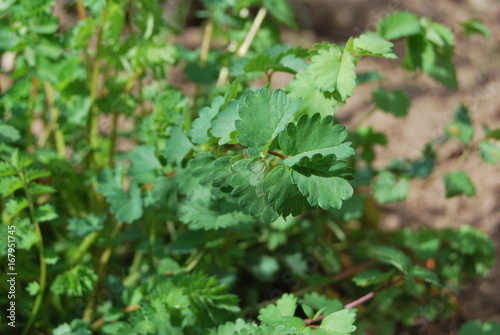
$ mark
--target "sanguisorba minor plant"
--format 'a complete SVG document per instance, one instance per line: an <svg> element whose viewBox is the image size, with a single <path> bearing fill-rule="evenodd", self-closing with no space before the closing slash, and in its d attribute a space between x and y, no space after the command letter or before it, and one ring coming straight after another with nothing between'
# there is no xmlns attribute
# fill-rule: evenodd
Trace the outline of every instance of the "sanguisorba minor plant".
<svg viewBox="0 0 500 335"><path fill-rule="evenodd" d="M381 57L412 72L428 75L451 90L458 87L453 59L456 36L448 27L405 11L394 12L380 21L377 27L339 45L325 42L306 48L280 44L279 25L296 28L291 8L285 0L203 0L197 15L203 19L201 48L192 51L177 43L190 2L182 2L166 11L169 2L146 0L79 0L56 6L76 21L62 26L51 0L11 0L0 3L0 51L4 60L0 114L0 180L2 288L0 322L1 333L46 334L387 334L421 325L421 321L452 317L459 307L454 296L465 280L486 274L495 262L492 241L475 228L383 231L378 227L379 205L405 200L412 178L435 180L436 151L445 141L462 141L463 157L478 152L486 163L497 164L500 159L500 130L485 128L483 139L472 142L474 128L466 106L460 104L443 137L428 142L418 160L395 160L382 170L374 168L375 147L388 143L384 134L361 124L349 129L336 122L335 113L353 93L353 88L366 82L380 82L373 92L373 108L366 117L378 110L404 118L411 104L406 91L386 89L380 72L356 73L356 65L366 57ZM474 186L465 171L455 170L442 176L448 197L475 194ZM269 85L275 72L288 72L294 77L285 90L271 90ZM193 89L188 95L174 85L170 72L182 68ZM465 34L490 32L476 19L461 24ZM401 62L393 51L392 39L406 42L406 53ZM481 323L469 323L460 334L479 334ZM250 84L263 77L269 84L257 89Z"/></svg>

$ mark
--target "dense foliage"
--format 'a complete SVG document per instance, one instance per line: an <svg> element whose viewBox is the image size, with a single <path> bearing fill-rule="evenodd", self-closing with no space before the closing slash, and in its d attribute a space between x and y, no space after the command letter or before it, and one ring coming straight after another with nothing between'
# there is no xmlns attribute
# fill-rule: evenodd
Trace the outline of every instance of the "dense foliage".
<svg viewBox="0 0 500 335"><path fill-rule="evenodd" d="M380 20L375 31L366 32L339 45L326 42L307 48L280 44L279 25L296 28L293 12L286 0L204 0L196 16L204 20L202 47L191 51L175 41L184 28L185 4L165 12L166 1L103 0L70 2L62 9L79 19L64 27L54 12L55 0L11 0L0 3L0 53L13 64L2 73L9 82L0 100L0 204L2 212L2 273L15 273L15 299L2 295L1 333L74 334L393 334L399 329L420 328L430 320L452 317L457 309L456 294L465 280L486 275L494 263L494 245L485 234L465 224L459 230L426 228L383 231L377 226L385 203L405 201L413 179L435 182L436 150L447 141L462 141L464 151L452 170L442 176L447 197L475 195L476 189L465 171L459 169L462 160L477 152L488 165L500 162L500 130L485 128L481 141L472 141L474 129L467 107L458 103L454 119L447 124L445 135L426 144L419 159L395 160L381 170L374 167L378 146L387 145L387 136L362 123L377 110L402 118L409 113L411 101L405 89L392 90L384 86L383 75L375 71L358 73L355 66L366 57L379 57L392 64L401 64L409 73L427 75L452 90L458 87L454 62L455 34L446 26L401 10ZM334 114L352 96L354 88L367 82L380 82L372 92L373 107L351 130L338 123ZM468 322L459 334L495 334L498 324ZM294 76L284 90L271 90L270 83L275 72L286 72ZM462 33L488 35L488 29L475 19L462 23ZM181 68L193 89L181 90L171 78ZM400 62L391 41L403 39L407 49ZM15 329L4 311L15 301ZM268 84L258 89L252 85L263 78Z"/></svg>

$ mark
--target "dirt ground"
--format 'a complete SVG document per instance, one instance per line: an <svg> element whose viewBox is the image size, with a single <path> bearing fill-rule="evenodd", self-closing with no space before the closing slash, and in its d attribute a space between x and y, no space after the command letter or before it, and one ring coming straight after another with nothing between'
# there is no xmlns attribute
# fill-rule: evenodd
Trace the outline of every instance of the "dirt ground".
<svg viewBox="0 0 500 335"><path fill-rule="evenodd" d="M376 69L387 75L382 83L382 87L396 89L407 85L412 104L409 116L401 120L385 113L377 113L365 123L387 134L390 143L379 150L376 165L381 167L394 158L417 158L426 142L443 134L445 124L453 117L454 108L461 102L467 105L477 129L474 139L479 139L482 134L481 125L485 124L492 128L500 128L500 1L488 0L472 0L468 1L450 0L389 1L375 0L318 0L294 1L301 26L309 30L301 41L313 38L318 41L325 40L340 42L367 29L372 29L379 18L395 10L409 10L421 16L426 16L455 29L460 28L458 23L473 17L481 18L493 34L488 40L477 35L470 38L458 37L455 58L460 89L453 91L442 87L424 75L408 83L409 75L398 68L393 60L365 59L359 65L359 70ZM462 196L446 200L444 186L440 178L426 185L418 180L412 182L411 193L404 203L384 207L386 214L382 225L391 229L406 226L459 227L462 223L467 223L487 233L494 239L500 260L500 167L484 163L477 154L472 154L458 167L455 162L463 149L459 143L449 143L438 151L438 168L433 177L457 168L463 169L469 174L478 191L475 197L469 198ZM500 320L500 266L498 262L490 275L467 285L460 296L463 319ZM370 109L370 92L377 84L369 84L357 88L353 96L336 116L348 127ZM452 334L456 326L444 324L428 328L428 334ZM404 55L404 47L396 45L398 56ZM285 39L293 42L292 34L285 34Z"/></svg>

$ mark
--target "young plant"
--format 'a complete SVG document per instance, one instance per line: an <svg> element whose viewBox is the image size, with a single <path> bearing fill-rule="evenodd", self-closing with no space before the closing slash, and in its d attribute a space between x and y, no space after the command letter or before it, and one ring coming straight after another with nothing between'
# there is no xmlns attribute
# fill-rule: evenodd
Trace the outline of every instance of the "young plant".
<svg viewBox="0 0 500 335"><path fill-rule="evenodd" d="M383 204L405 200L413 179L435 180L436 151L445 141L460 141L465 148L454 169L443 175L447 197L475 194L475 186L459 165L470 153L479 153L485 162L496 165L500 159L499 130L486 128L483 140L472 142L474 128L467 107L460 104L443 137L429 141L418 160L395 160L382 169L375 169L376 145L387 145L386 135L361 124L379 110L402 118L410 112L410 96L405 90L389 90L381 85L372 92L373 106L350 130L340 124L334 115L353 94L355 86L384 78L378 72L358 73L355 68L366 57L377 57L396 64L392 40L405 39L407 53L401 65L411 73L424 73L452 90L458 86L453 58L455 44L453 32L448 27L408 12L395 12L379 21L377 28L338 44L324 42L308 48L280 44L279 25L297 27L287 1L245 0L202 1L197 15L204 20L201 47L193 51L175 42L184 24L164 16L163 2L140 0L76 1L63 9L78 16L76 24L63 27L53 12L54 1L12 1L0 6L1 53L16 60L6 74L11 83L0 98L0 207L2 211L2 236L14 236L15 245L0 249L4 273L14 273L15 298L2 294L1 306L15 306L14 326L1 322L1 332L72 334L390 334L428 320L451 317L456 306L455 293L465 280L488 274L494 262L494 247L489 237L474 228L383 231L378 224ZM283 91L269 89L275 72L286 72L294 77ZM487 28L475 20L462 24L464 34L487 33ZM178 89L175 70L182 69L190 88ZM189 10L189 2L181 2L173 9L179 19ZM433 298L443 302L447 311L426 308ZM480 324L462 328L464 334ZM265 87L254 88L257 79Z"/></svg>

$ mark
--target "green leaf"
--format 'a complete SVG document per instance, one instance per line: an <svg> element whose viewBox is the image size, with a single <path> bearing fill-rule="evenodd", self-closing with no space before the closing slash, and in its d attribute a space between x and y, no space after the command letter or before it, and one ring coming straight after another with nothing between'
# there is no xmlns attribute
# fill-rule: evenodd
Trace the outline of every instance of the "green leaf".
<svg viewBox="0 0 500 335"><path fill-rule="evenodd" d="M469 144L474 134L474 129L472 126L472 121L469 114L469 111L465 105L459 104L455 110L454 121L449 122L446 127L446 131L450 136L458 139L465 144Z"/></svg>
<svg viewBox="0 0 500 335"><path fill-rule="evenodd" d="M470 36L474 34L479 34L487 38L491 36L491 33L489 29L482 23L480 19L474 18L473 18L459 24L461 25L463 30L463 34L466 36Z"/></svg>
<svg viewBox="0 0 500 335"><path fill-rule="evenodd" d="M279 22L284 24L292 28L298 28L294 18L294 14L292 9L290 5L287 0L263 0L263 6L268 10L270 15Z"/></svg>
<svg viewBox="0 0 500 335"><path fill-rule="evenodd" d="M224 103L224 98L221 96L217 96L212 102L211 107L205 107L201 109L199 113L199 117L193 121L192 128L190 134L192 137L192 142L199 144L208 142L210 138L209 135L209 130L211 126L212 120L217 114L219 110Z"/></svg>
<svg viewBox="0 0 500 335"><path fill-rule="evenodd" d="M376 71L365 71L367 72L362 72L357 74L356 83L358 85L366 83L375 82L379 81L385 78L383 76L380 72Z"/></svg>
<svg viewBox="0 0 500 335"><path fill-rule="evenodd" d="M409 12L405 11L396 11L381 19L377 24L377 33L383 38L387 40L394 40L399 38L418 34L421 30L418 18L413 14Z"/></svg>
<svg viewBox="0 0 500 335"><path fill-rule="evenodd" d="M10 198L7 202L5 206L6 213L7 213L11 216L15 216L24 209L28 207L28 201L26 198L22 198L14 199Z"/></svg>
<svg viewBox="0 0 500 335"><path fill-rule="evenodd" d="M37 169L28 168L25 173L26 179L29 181L27 182L31 182L35 180L48 177L51 175L50 171L47 170Z"/></svg>
<svg viewBox="0 0 500 335"><path fill-rule="evenodd" d="M283 317L293 316L297 307L297 298L293 294L289 294L285 293L280 298L275 304L269 305L259 310L259 314L258 319L267 324L272 324L283 319Z"/></svg>
<svg viewBox="0 0 500 335"><path fill-rule="evenodd" d="M40 286L38 282L34 281L32 281L27 285L26 290L29 294L31 296L36 296L38 293L40 289Z"/></svg>
<svg viewBox="0 0 500 335"><path fill-rule="evenodd" d="M269 222L276 221L277 215L267 200L262 184L268 172L268 169L264 161L260 158L255 158L253 159L244 159L235 163L232 167L236 173L231 179L230 184L235 189L231 192L231 196L238 199L239 204L245 212L257 217L262 215L264 221Z"/></svg>
<svg viewBox="0 0 500 335"><path fill-rule="evenodd" d="M469 144L474 134L474 128L471 126L460 122L454 121L450 121L446 126L446 130L447 134L453 137L458 139L465 144Z"/></svg>
<svg viewBox="0 0 500 335"><path fill-rule="evenodd" d="M236 120L240 120L240 117L238 113L238 109L241 103L240 100L230 100L227 105L226 108L222 109L216 116L215 120L212 122L210 131L213 136L219 138L218 144L220 145L228 143L237 143L236 138L237 134L240 133L236 130L236 126L235 124Z"/></svg>
<svg viewBox="0 0 500 335"><path fill-rule="evenodd" d="M391 59L395 59L398 57L392 52L393 43L390 42L374 34L363 34L358 38L354 38L353 43L353 47L355 52L360 56L373 56L387 58Z"/></svg>
<svg viewBox="0 0 500 335"><path fill-rule="evenodd" d="M312 75L305 71L300 71L288 85L286 88L291 96L296 99L301 97L302 102L298 111L295 116L296 117L302 114L307 114L312 115L316 113L320 113L323 116L333 115L342 105L342 103L330 97L327 97L319 88L315 87Z"/></svg>
<svg viewBox="0 0 500 335"><path fill-rule="evenodd" d="M279 140L280 146L284 152L289 157L284 160L284 164L291 166L295 165L301 160L306 157L311 158L319 153L324 156L333 155L340 159L349 157L353 155L354 151L350 146L351 142L344 142L347 136L347 132L344 126L340 125L334 125L334 121L333 117L329 116L321 118L320 114L317 113L310 117L306 114L300 117L296 125L293 122L288 124L285 131L279 135Z"/></svg>
<svg viewBox="0 0 500 335"><path fill-rule="evenodd" d="M170 139L166 142L165 154L169 162L175 162L178 164L180 164L186 155L190 152L192 148L192 144L185 133L182 131L180 127L173 127L170 132Z"/></svg>
<svg viewBox="0 0 500 335"><path fill-rule="evenodd" d="M497 164L500 160L500 145L494 143L486 140L480 142L479 147L479 151L481 155L481 158L486 162L492 164Z"/></svg>
<svg viewBox="0 0 500 335"><path fill-rule="evenodd" d="M307 50L300 47L292 47L287 44L283 45L279 44L273 46L261 54L249 59L243 67L244 72L262 72L267 74L271 71L285 72L295 74L299 71L305 69L308 65L304 59L308 54Z"/></svg>
<svg viewBox="0 0 500 335"><path fill-rule="evenodd" d="M17 190L23 187L24 184L22 179L16 176L8 176L10 177L5 177L1 179L0 180L0 193L5 197L6 197L13 193Z"/></svg>
<svg viewBox="0 0 500 335"><path fill-rule="evenodd" d="M110 207L111 212L116 216L117 220L127 223L131 223L141 217L143 212L142 205L143 205L140 188L135 180L131 181L128 192L123 190L121 181L124 173L122 165L118 165L113 172L111 169L104 169L100 178L97 190L104 195L111 206Z"/></svg>
<svg viewBox="0 0 500 335"><path fill-rule="evenodd" d="M386 282L394 275L394 271L383 272L379 270L376 269L372 270L367 270L363 272L359 273L354 276L352 280L357 286L364 287L372 285Z"/></svg>
<svg viewBox="0 0 500 335"><path fill-rule="evenodd" d="M247 95L238 112L242 120L236 120L236 129L241 133L237 138L240 144L248 148L249 155L257 155L260 153L265 153L271 143L283 130L298 109L300 104L300 100L292 101L292 99L287 97L286 93L280 89L273 92L266 88L261 88L254 94Z"/></svg>
<svg viewBox="0 0 500 335"><path fill-rule="evenodd" d="M125 223L131 223L141 217L143 213L142 204L141 191L136 181L132 181L129 188L128 193L120 189L116 189L113 195L107 198L111 205L110 211L116 216L117 220L121 221Z"/></svg>
<svg viewBox="0 0 500 335"><path fill-rule="evenodd" d="M160 169L162 166L155 154L155 147L152 145L144 145L135 147L131 155L132 163L132 171L136 173L140 173L158 169Z"/></svg>
<svg viewBox="0 0 500 335"><path fill-rule="evenodd" d="M490 321L482 323L480 320L475 320L473 321L468 321L464 324L463 324L458 333L458 335L493 335L500 334L500 323L494 321Z"/></svg>
<svg viewBox="0 0 500 335"><path fill-rule="evenodd" d="M407 256L401 251L392 247L384 246L376 246L370 247L369 254L377 260L383 263L392 265L393 266L402 272L409 273L412 269L412 265L410 260L408 256Z"/></svg>
<svg viewBox="0 0 500 335"><path fill-rule="evenodd" d="M49 204L45 204L35 209L35 218L40 222L50 221L55 219L59 216L58 215L53 205Z"/></svg>
<svg viewBox="0 0 500 335"><path fill-rule="evenodd" d="M396 179L396 175L390 172L386 171L381 171L379 174L377 179L374 184L374 196L377 201L381 204L392 202L399 202L405 200L408 194L410 187L409 182L407 178L400 178L398 182Z"/></svg>
<svg viewBox="0 0 500 335"><path fill-rule="evenodd" d="M439 280L439 279L435 273L428 269L420 266L419 265L415 265L412 270L411 273L413 277L421 279L433 285L439 286L443 286L442 285Z"/></svg>
<svg viewBox="0 0 500 335"><path fill-rule="evenodd" d="M72 31L72 35L70 41L70 45L75 49L81 49L87 47L90 40L94 34L96 30L96 25L92 17L90 17L83 20L79 20L77 24Z"/></svg>
<svg viewBox="0 0 500 335"><path fill-rule="evenodd" d="M190 229L203 229L207 230L211 229L215 230L243 224L248 224L254 222L254 218L246 214L242 213L240 208L236 204L225 201L218 201L210 204L208 208L203 204L195 202L187 202L181 206L179 216L181 221L188 224Z"/></svg>
<svg viewBox="0 0 500 335"><path fill-rule="evenodd" d="M117 3L110 1L107 4L107 14L105 24L101 29L103 29L103 40L108 44L112 45L119 44L122 33L123 28L125 24L125 11L123 7Z"/></svg>
<svg viewBox="0 0 500 335"><path fill-rule="evenodd" d="M304 295L300 300L301 303L310 306L316 310L323 309L325 315L328 315L343 309L343 303L337 299L330 299L324 296L317 293L318 292L313 292Z"/></svg>
<svg viewBox="0 0 500 335"><path fill-rule="evenodd" d="M307 199L299 190L298 186L292 182L291 173L291 168L282 165L273 169L265 178L263 184L263 190L268 193L268 200L278 214L284 217L291 215L296 216L300 215L304 210L308 210L312 208L309 204Z"/></svg>
<svg viewBox="0 0 500 335"><path fill-rule="evenodd" d="M9 143L13 143L18 141L21 137L19 131L15 128L9 125L4 124L0 124L0 142Z"/></svg>
<svg viewBox="0 0 500 335"><path fill-rule="evenodd" d="M375 158L375 145L387 146L387 139L384 133L375 132L372 127L366 126L361 126L356 129L356 131L354 143L358 142L358 147L362 149L362 152L360 156L368 162L372 162Z"/></svg>
<svg viewBox="0 0 500 335"><path fill-rule="evenodd" d="M82 218L70 218L67 228L74 236L82 237L87 235L93 232L102 230L104 221L104 216L97 216L92 213L86 217Z"/></svg>
<svg viewBox="0 0 500 335"><path fill-rule="evenodd" d="M306 196L311 206L318 206L324 209L332 208L339 209L342 205L342 201L351 198L353 194L353 188L346 179L351 179L353 170L349 168L346 162L341 161L337 161L334 155L330 155L325 157L319 154L311 159L306 157L293 167L291 178L293 183L297 185L301 193Z"/></svg>
<svg viewBox="0 0 500 335"><path fill-rule="evenodd" d="M28 185L28 189L31 195L36 195L52 193L58 192L57 191L54 187L47 185L36 183L31 183Z"/></svg>
<svg viewBox="0 0 500 335"><path fill-rule="evenodd" d="M80 297L91 291L98 277L92 269L80 264L58 275L52 283L50 287L51 292L57 295L63 295Z"/></svg>
<svg viewBox="0 0 500 335"><path fill-rule="evenodd" d="M470 197L475 195L475 188L472 182L468 176L464 171L454 171L450 173L443 175L443 180L445 184L446 192L446 197L449 198L453 197L457 195L464 194Z"/></svg>
<svg viewBox="0 0 500 335"><path fill-rule="evenodd" d="M327 49L322 48L317 50L317 54L311 57L312 64L307 68L307 72L310 74L315 85L324 92L337 93L342 102L352 95L354 87L356 86L356 77L354 59L347 51L342 52L339 46L331 44Z"/></svg>
<svg viewBox="0 0 500 335"><path fill-rule="evenodd" d="M353 325L355 320L355 313L351 310L344 309L326 316L322 321L320 327L317 334L321 334L326 335L326 334L337 335L348 335L355 331L356 327Z"/></svg>
<svg viewBox="0 0 500 335"><path fill-rule="evenodd" d="M402 117L406 116L410 107L410 100L407 93L405 91L397 90L391 91L389 92L384 89L380 87L372 90L372 98L377 108L394 115L397 117Z"/></svg>
<svg viewBox="0 0 500 335"><path fill-rule="evenodd" d="M9 176L13 175L17 173L16 169L9 163L0 161L0 178Z"/></svg>

